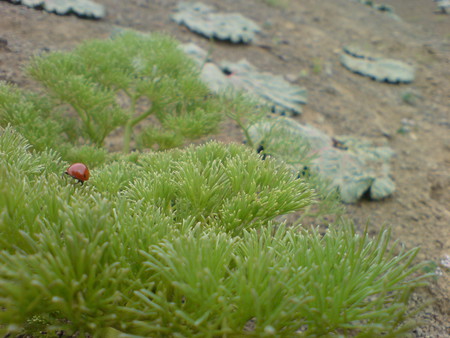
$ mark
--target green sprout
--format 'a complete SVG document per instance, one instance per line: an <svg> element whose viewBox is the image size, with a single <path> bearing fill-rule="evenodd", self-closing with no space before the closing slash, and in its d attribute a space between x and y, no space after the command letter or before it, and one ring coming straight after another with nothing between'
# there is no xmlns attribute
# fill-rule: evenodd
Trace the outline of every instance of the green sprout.
<svg viewBox="0 0 450 338"><path fill-rule="evenodd" d="M417 106L418 102L419 102L420 96L414 92L409 90L402 92L401 98L403 102L412 106Z"/></svg>
<svg viewBox="0 0 450 338"><path fill-rule="evenodd" d="M323 69L323 61L319 58L315 58L314 57L313 62L312 70L314 74L319 75L322 73Z"/></svg>

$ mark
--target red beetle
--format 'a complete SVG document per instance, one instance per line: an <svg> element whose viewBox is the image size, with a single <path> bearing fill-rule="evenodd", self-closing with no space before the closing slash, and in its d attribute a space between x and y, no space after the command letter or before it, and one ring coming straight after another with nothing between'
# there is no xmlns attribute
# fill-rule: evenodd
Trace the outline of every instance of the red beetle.
<svg viewBox="0 0 450 338"><path fill-rule="evenodd" d="M89 179L90 175L90 173L86 165L82 163L74 163L63 173L68 175L77 180L83 185L83 183Z"/></svg>

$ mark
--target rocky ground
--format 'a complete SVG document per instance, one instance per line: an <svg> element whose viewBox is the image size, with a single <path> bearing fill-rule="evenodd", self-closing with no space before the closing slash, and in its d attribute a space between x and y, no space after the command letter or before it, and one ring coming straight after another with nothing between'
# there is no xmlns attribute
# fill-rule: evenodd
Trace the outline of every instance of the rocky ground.
<svg viewBox="0 0 450 338"><path fill-rule="evenodd" d="M32 54L45 51L69 50L85 39L108 37L115 27L125 27L147 32L159 31L171 34L183 42L194 42L206 49L212 48L212 57L218 61L224 60L235 61L245 58L261 70L283 75L308 90L308 103L298 121L311 124L333 135L349 135L366 138L377 144L387 144L397 152L392 164L392 174L398 189L391 198L377 202L365 200L347 207L350 216L358 226L363 227L369 220L371 233L376 234L382 225L391 226L394 237L407 248L422 247L418 259L430 261L430 269L438 271L441 275L431 282L430 286L416 291L412 298L414 303L432 302L416 317L422 323L411 335L418 337L450 337L450 271L442 262L450 251L450 15L438 13L436 3L431 0L385 0L385 4L393 7L397 18L351 0L291 0L286 8L271 7L261 0L208 0L203 2L216 5L220 11L239 12L260 24L264 30L252 45L233 45L226 43L213 43L174 23L168 18L178 1L168 0L96 0L106 7L107 15L104 19L96 21L70 16L60 16L0 1L0 79L28 88L35 88L36 84L25 75L23 68ZM396 85L380 83L352 73L340 65L339 56L342 46L354 42L366 42L385 56L405 61L416 68L416 80L410 84ZM243 138L237 126L228 121L216 139L241 142Z"/></svg>

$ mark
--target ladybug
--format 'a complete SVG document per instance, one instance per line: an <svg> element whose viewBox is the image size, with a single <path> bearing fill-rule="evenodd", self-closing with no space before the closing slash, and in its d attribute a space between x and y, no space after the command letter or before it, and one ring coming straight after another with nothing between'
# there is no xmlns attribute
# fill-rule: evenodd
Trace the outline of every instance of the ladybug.
<svg viewBox="0 0 450 338"><path fill-rule="evenodd" d="M82 163L76 163L69 166L69 168L63 173L68 175L77 180L83 185L83 183L89 179L90 175L90 173L86 165Z"/></svg>

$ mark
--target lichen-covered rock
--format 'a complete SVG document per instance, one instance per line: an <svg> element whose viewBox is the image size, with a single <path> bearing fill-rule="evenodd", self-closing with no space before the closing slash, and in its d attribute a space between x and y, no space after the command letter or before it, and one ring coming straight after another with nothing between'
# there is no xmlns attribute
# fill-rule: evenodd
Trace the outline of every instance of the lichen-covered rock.
<svg viewBox="0 0 450 338"><path fill-rule="evenodd" d="M283 114L287 112L292 115L299 115L302 111L302 105L307 104L307 93L306 89L300 87L289 83L281 76L272 74L265 72L260 72L245 59L236 63L226 62L221 63L221 68L229 75L228 77L235 88L243 89L265 100L274 104L273 109L275 113Z"/></svg>
<svg viewBox="0 0 450 338"><path fill-rule="evenodd" d="M219 66L212 62L208 55L208 52L200 47L193 43L181 44L180 47L187 55L191 57L200 69L200 78L205 82L212 92L217 93L227 91L234 88L226 75Z"/></svg>
<svg viewBox="0 0 450 338"><path fill-rule="evenodd" d="M401 83L409 83L413 81L415 76L415 71L413 67L401 61L391 59L383 58L361 48L353 46L348 46L343 49L345 53L341 54L340 59L343 66L355 73L369 77L376 81L396 84Z"/></svg>
<svg viewBox="0 0 450 338"><path fill-rule="evenodd" d="M330 187L339 189L342 201L346 203L354 203L366 193L374 200L382 199L392 194L395 189L395 185L390 176L389 162L394 153L390 147L377 147L368 142L349 137L338 137L339 141L313 127L300 124L290 118L280 117L256 123L250 128L249 133L254 146L264 145L266 151L276 158L282 159L286 162L290 163L295 171L300 172L304 169L304 164L294 160L297 155L298 144L307 141L310 147L310 153L315 156L311 163L311 169L317 172L324 178L330 180ZM285 145L280 147L279 143Z"/></svg>
<svg viewBox="0 0 450 338"><path fill-rule="evenodd" d="M211 90L217 93L232 90L243 90L262 102L271 106L273 112L282 115L299 115L302 111L302 105L307 104L307 92L304 88L291 84L282 77L268 73L260 72L245 59L236 63L226 62L222 62L219 67L209 59L207 52L195 44L190 43L181 45L181 47L186 54L192 57L197 64L201 67L200 75Z"/></svg>
<svg viewBox="0 0 450 338"><path fill-rule="evenodd" d="M208 55L208 52L200 47L194 43L188 43L180 45L180 47L183 51L186 54L194 60L199 67L203 66L207 61L211 61Z"/></svg>
<svg viewBox="0 0 450 338"><path fill-rule="evenodd" d="M79 16L84 17L98 19L105 17L105 10L103 6L94 2L87 0L10 0L10 2L16 3L20 3L28 7L34 8L38 7L43 9L48 12L55 13L60 15L64 15L73 13Z"/></svg>
<svg viewBox="0 0 450 338"><path fill-rule="evenodd" d="M213 7L204 4L199 2L194 3L186 2L180 2L177 8L177 12L170 17L180 25L184 25L194 32L209 38L230 41L234 43L249 43L255 39L255 33L260 32L260 27L253 21L245 17L238 13L216 13Z"/></svg>
<svg viewBox="0 0 450 338"><path fill-rule="evenodd" d="M233 89L233 85L229 79L217 65L211 62L206 62L202 67L200 77L207 85L211 90L216 93L223 92Z"/></svg>
<svg viewBox="0 0 450 338"><path fill-rule="evenodd" d="M370 45L364 45L362 46L358 44L349 44L345 46L344 45L343 49L345 53L350 55L351 56L358 58L370 60L374 60L382 58L382 55L371 49Z"/></svg>
<svg viewBox="0 0 450 338"><path fill-rule="evenodd" d="M438 3L437 4L438 7L442 12L443 13L449 14L450 12L450 0L433 0Z"/></svg>

